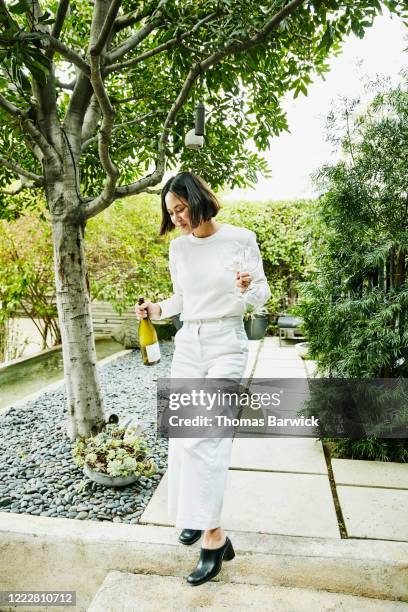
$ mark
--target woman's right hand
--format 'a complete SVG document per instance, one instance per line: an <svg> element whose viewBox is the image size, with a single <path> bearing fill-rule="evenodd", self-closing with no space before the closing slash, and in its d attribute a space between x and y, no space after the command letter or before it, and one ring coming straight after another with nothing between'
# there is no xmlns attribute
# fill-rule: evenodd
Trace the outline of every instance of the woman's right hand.
<svg viewBox="0 0 408 612"><path fill-rule="evenodd" d="M151 319L155 320L159 319L161 315L161 308L159 304L153 303L149 300L145 300L141 305L137 304L135 305L135 309L136 317L140 320L147 317L147 314Z"/></svg>

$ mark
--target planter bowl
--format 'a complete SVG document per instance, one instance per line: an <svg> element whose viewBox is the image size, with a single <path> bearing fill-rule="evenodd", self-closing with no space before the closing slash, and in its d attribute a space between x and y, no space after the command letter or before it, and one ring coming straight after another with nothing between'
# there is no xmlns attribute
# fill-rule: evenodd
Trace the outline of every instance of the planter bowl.
<svg viewBox="0 0 408 612"><path fill-rule="evenodd" d="M183 321L180 320L180 315L175 315L171 317L170 317L173 324L177 332L183 325Z"/></svg>
<svg viewBox="0 0 408 612"><path fill-rule="evenodd" d="M249 340L258 340L262 339L265 335L266 330L268 326L268 315L264 316L255 316L244 321L244 326Z"/></svg>
<svg viewBox="0 0 408 612"><path fill-rule="evenodd" d="M295 347L300 356L300 357L305 358L308 356L309 346L310 345L306 342L301 342L303 343L298 343Z"/></svg>
<svg viewBox="0 0 408 612"><path fill-rule="evenodd" d="M93 481L97 483L105 486L118 488L127 486L132 484L137 481L141 477L137 474L126 476L112 476L93 470L89 466L85 464L83 471L85 475Z"/></svg>

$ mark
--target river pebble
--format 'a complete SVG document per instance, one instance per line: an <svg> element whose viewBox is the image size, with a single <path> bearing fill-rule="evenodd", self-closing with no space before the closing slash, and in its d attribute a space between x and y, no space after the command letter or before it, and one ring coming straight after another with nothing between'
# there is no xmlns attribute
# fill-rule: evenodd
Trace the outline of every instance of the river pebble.
<svg viewBox="0 0 408 612"><path fill-rule="evenodd" d="M149 367L142 365L139 351L134 351L98 368L106 418L113 412L121 418L136 418L144 425L146 439L159 472L150 478L143 478L132 485L121 489L108 488L90 481L74 463L71 456L71 445L66 433L67 414L65 385L17 407L10 406L0 417L0 512L12 512L44 516L133 524L137 524L167 468L167 440L156 437L156 382L159 377L169 376L173 342L161 342L162 357L159 364Z"/></svg>

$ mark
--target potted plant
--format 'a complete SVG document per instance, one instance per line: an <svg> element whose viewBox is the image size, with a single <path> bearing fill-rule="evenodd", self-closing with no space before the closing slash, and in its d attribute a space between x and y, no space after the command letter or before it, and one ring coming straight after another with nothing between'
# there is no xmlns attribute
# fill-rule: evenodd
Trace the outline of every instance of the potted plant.
<svg viewBox="0 0 408 612"><path fill-rule="evenodd" d="M249 340L259 340L263 338L266 332L268 325L269 320L267 308L263 307L256 308L250 304L244 314L244 324L247 335Z"/></svg>
<svg viewBox="0 0 408 612"><path fill-rule="evenodd" d="M149 452L145 439L141 436L140 427L133 423L130 427L120 426L116 423L106 425L106 429L95 436L87 438L80 437L74 444L72 451L74 463L79 467L83 467L84 474L94 481L105 486L116 487L128 486L143 476L149 477L157 472L157 467L153 460L148 456Z"/></svg>
<svg viewBox="0 0 408 612"><path fill-rule="evenodd" d="M309 351L309 343L307 342L301 342L303 343L298 343L295 347L297 351L301 358L305 359L308 357Z"/></svg>
<svg viewBox="0 0 408 612"><path fill-rule="evenodd" d="M183 323L180 319L180 314L178 314L171 317L170 318L177 332L183 325Z"/></svg>

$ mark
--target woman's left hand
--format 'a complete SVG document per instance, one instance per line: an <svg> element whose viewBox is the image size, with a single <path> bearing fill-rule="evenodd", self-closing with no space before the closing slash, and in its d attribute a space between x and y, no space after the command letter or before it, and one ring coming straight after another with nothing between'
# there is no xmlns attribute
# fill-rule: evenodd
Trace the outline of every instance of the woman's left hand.
<svg viewBox="0 0 408 612"><path fill-rule="evenodd" d="M251 277L249 272L242 271L236 273L236 286L240 289L241 293L244 293L248 288L252 280L252 277Z"/></svg>

